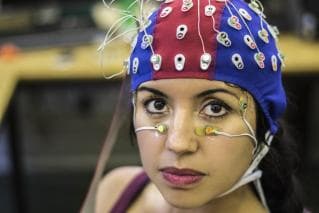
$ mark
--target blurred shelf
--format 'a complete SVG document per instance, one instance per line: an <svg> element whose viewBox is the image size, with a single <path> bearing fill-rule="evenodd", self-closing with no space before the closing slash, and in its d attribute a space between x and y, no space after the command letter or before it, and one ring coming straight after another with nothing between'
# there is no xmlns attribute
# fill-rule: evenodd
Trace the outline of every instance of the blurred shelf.
<svg viewBox="0 0 319 213"><path fill-rule="evenodd" d="M84 45L73 47L64 47L36 50L22 51L12 58L6 59L0 59L0 80L0 124L16 85L18 81L25 80L73 80L96 79L103 79L105 74L106 76L120 72L122 68L123 60L128 57L129 49L129 45L121 43L114 43L112 46L108 47L108 51L103 56L103 61L97 50L97 45L95 44Z"/></svg>
<svg viewBox="0 0 319 213"><path fill-rule="evenodd" d="M70 29L50 30L52 31L44 30L40 32L35 32L27 34L14 35L0 36L0 44L12 43L25 50L28 49L33 49L31 50L39 49L68 46L73 46L77 45L80 46L90 41L94 41L98 37L104 37L105 33L101 31L94 27L88 28L90 27L81 28L79 27L75 29L72 28Z"/></svg>
<svg viewBox="0 0 319 213"><path fill-rule="evenodd" d="M288 75L295 74L319 74L319 62L318 58L319 48L319 42L315 42L307 41L301 39L294 36L284 35L280 37L279 45L286 59L286 67L283 73Z"/></svg>

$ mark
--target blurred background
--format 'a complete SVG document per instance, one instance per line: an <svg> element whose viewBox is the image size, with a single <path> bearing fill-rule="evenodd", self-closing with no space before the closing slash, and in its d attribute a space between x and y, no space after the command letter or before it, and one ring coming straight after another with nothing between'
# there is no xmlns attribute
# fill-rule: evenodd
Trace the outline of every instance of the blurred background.
<svg viewBox="0 0 319 213"><path fill-rule="evenodd" d="M103 40L106 32L119 15L103 6L102 1L86 0L0 0L0 213L65 213L78 212L92 177L97 158L112 117L119 92L121 83L120 79L106 80L102 76L119 72L124 58L128 53L130 38L124 37L111 45L103 57L105 65L101 66L101 60L96 50ZM317 128L319 124L319 63L317 57L319 53L319 3L315 0L263 0L268 21L281 29L281 48L286 55L287 64L283 79L289 95L289 108L285 116L289 123L294 129L294 136L298 142L301 164L298 175L304 190L304 201L313 212L319 212L319 199L316 194L319 187L319 132ZM137 147L131 145L129 135L121 133L106 170L122 165L139 165ZM116 7L123 8L130 4L130 0L117 2ZM128 132L128 121L121 132ZM125 31L125 25L117 33Z"/></svg>

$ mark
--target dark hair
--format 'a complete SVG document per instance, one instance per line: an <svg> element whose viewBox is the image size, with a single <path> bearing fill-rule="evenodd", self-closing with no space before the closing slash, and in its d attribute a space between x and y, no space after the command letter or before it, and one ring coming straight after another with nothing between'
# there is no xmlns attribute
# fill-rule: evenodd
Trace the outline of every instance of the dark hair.
<svg viewBox="0 0 319 213"><path fill-rule="evenodd" d="M279 121L280 127L271 144L269 152L261 162L259 168L264 172L261 180L267 203L272 213L302 213L304 208L301 199L301 190L295 174L297 170L299 162L299 158L297 152L297 146L295 141L290 132L291 128L283 121ZM267 126L263 115L261 111L257 109L257 137L258 141L264 141L264 137L267 130Z"/></svg>

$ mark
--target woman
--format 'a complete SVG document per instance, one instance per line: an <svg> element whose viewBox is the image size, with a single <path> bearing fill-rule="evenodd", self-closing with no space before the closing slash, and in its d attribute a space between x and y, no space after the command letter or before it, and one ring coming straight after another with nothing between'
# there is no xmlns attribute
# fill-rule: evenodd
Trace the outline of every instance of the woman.
<svg viewBox="0 0 319 213"><path fill-rule="evenodd" d="M286 107L286 98L281 79L281 70L283 60L277 46L277 30L265 21L262 6L258 1L253 1L248 4L241 0L165 0L146 22L139 18L140 29L130 57L128 66L131 80L134 131L141 157L143 167L124 167L113 170L103 178L99 186L96 201L96 212L224 212L240 213L245 212L302 212L302 206L296 195L293 180L294 159L291 154L288 142L281 140L282 130L278 121Z"/></svg>

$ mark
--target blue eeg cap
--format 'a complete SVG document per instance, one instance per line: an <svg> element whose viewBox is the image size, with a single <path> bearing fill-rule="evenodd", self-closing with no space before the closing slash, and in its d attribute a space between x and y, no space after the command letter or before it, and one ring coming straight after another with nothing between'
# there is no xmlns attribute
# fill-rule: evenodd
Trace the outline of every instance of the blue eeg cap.
<svg viewBox="0 0 319 213"><path fill-rule="evenodd" d="M196 0L166 0L149 18L148 24L139 33L129 61L129 69L131 77L131 87L132 91L136 90L140 84L146 81L173 78L198 78L222 81L234 84L248 91L254 98L261 108L268 123L271 133L275 134L278 130L278 119L286 109L286 96L282 85L281 70L283 60L277 46L277 31L265 21L261 6L258 2L253 0L249 5L242 0L199 0L200 6ZM198 28L198 8L200 12L200 28ZM202 57L204 53L208 53L211 59ZM199 30L204 41L200 41ZM207 64L206 68L200 65Z"/></svg>

